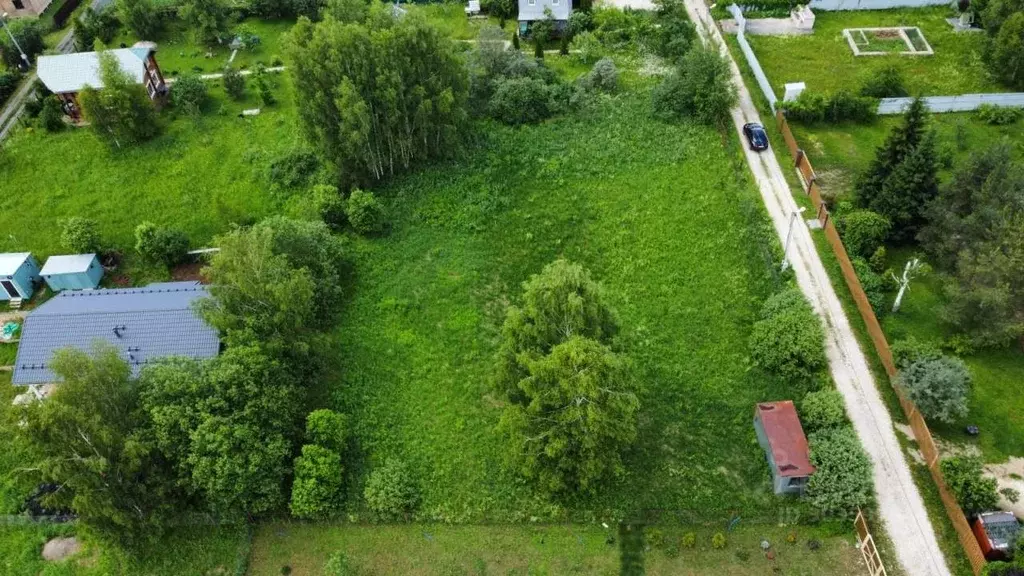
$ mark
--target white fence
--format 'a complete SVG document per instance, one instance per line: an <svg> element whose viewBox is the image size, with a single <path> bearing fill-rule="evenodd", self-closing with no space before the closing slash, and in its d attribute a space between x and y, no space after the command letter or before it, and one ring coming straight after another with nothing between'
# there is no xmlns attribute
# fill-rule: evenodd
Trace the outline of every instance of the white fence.
<svg viewBox="0 0 1024 576"><path fill-rule="evenodd" d="M847 10L876 10L907 7L921 7L943 5L951 5L950 0L810 0L810 7L814 10L834 11Z"/></svg>
<svg viewBox="0 0 1024 576"><path fill-rule="evenodd" d="M743 15L741 10L736 4L730 4L728 9L736 21L737 27L737 40L748 64L752 71L758 84L768 101L772 111L776 111L777 98L772 89L770 84L757 58L745 37L746 19Z"/></svg>
<svg viewBox="0 0 1024 576"><path fill-rule="evenodd" d="M935 96L923 98L930 111L934 113L959 112L972 111L985 104L1008 107L1024 108L1024 93L989 93L987 94L970 94L955 96ZM880 100L878 113L884 115L901 114L912 101L912 98L886 98Z"/></svg>

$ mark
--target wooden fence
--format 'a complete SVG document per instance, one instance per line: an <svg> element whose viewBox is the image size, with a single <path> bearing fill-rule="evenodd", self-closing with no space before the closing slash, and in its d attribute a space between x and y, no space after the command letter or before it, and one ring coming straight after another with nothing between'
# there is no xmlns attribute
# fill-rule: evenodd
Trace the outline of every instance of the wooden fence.
<svg viewBox="0 0 1024 576"><path fill-rule="evenodd" d="M870 576L887 576L887 573L879 555L877 548L868 527L862 511L859 508L854 523L859 547L867 567Z"/></svg>
<svg viewBox="0 0 1024 576"><path fill-rule="evenodd" d="M806 191L811 198L828 241L842 270L842 274L866 327L876 352L884 367L904 413L913 431L920 450L938 490L942 502L975 575L980 574L986 560L963 512L945 483L939 464L939 454L932 436L923 418L914 405L895 383L896 369L891 351L883 331L862 287L836 228L829 215L827 206L823 201L812 165L796 141L781 110L776 113L776 121L801 177Z"/></svg>

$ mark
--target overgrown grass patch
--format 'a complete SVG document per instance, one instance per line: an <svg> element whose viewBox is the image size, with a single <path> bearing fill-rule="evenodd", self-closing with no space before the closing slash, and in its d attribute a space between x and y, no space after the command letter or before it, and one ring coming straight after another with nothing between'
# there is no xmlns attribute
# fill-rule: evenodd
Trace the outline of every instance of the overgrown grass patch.
<svg viewBox="0 0 1024 576"><path fill-rule="evenodd" d="M295 575L318 575L331 553L342 552L352 565L373 574L407 574L413 576L452 574L572 574L619 575L619 537L615 526L577 525L457 526L422 524L377 526L355 525L323 525L268 523L257 531L249 574L253 576L279 575L287 565ZM649 528L648 552L642 553L646 575L694 574L740 576L770 574L776 568L785 574L829 574L839 576L862 574L864 569L852 537L836 535L826 528L790 527L771 525L740 525L728 532L724 526L660 527ZM725 549L712 549L711 538L716 531L728 533ZM692 549L680 545L683 535L691 530L697 538ZM763 538L771 542L774 559L770 561L759 547ZM820 541L820 548L812 550L807 546L810 540ZM793 533L795 544L785 540Z"/></svg>
<svg viewBox="0 0 1024 576"><path fill-rule="evenodd" d="M391 456L405 459L418 474L423 494L421 518L461 522L516 520L563 515L535 498L529 488L503 470L504 444L494 431L502 402L489 390L499 327L507 304L520 296L520 283L559 255L587 266L606 287L621 316L625 342L642 386L643 423L636 449L627 458L629 474L590 500L571 503L573 513L620 514L651 509L727 518L734 513L772 516L795 502L771 495L767 467L751 426L754 402L795 397L788 385L752 372L747 357L747 334L762 301L775 287L759 241L751 236L751 220L763 218L759 200L716 131L692 125L669 126L651 119L645 91L602 101L577 117L563 117L540 126L515 129L496 126L457 163L426 170L378 191L389 205L392 230L388 236L355 242L356 279L336 337L335 378L327 385L335 407L352 415L364 462L353 462L351 501L356 504L367 469Z"/></svg>
<svg viewBox="0 0 1024 576"><path fill-rule="evenodd" d="M982 58L985 40L984 34L957 34L945 20L953 14L947 6L930 8L828 12L816 11L813 34L804 36L761 36L751 35L747 37L778 97L784 96L784 83L806 82L808 90L830 93L842 89L857 91L872 73L887 66L894 66L901 71L908 90L911 94L932 95L952 95L982 92L1004 92L1008 90L990 78ZM891 26L918 26L935 52L933 56L906 56L893 53L885 56L855 56L842 32L846 28L890 27ZM898 44L906 46L900 39Z"/></svg>

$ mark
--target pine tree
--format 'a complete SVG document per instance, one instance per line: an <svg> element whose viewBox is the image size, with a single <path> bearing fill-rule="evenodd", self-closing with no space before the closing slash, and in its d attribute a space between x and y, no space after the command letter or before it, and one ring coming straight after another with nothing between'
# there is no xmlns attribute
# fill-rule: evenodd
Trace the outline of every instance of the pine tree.
<svg viewBox="0 0 1024 576"><path fill-rule="evenodd" d="M858 203L863 207L869 208L877 195L881 193L885 182L893 171L919 144L926 129L926 108L922 99L916 98L904 114L902 125L893 129L884 143L876 152L876 156L868 170L862 177L857 186Z"/></svg>
<svg viewBox="0 0 1024 576"><path fill-rule="evenodd" d="M520 50L520 40L519 36L517 32L514 32L512 38L512 45L515 50Z"/></svg>

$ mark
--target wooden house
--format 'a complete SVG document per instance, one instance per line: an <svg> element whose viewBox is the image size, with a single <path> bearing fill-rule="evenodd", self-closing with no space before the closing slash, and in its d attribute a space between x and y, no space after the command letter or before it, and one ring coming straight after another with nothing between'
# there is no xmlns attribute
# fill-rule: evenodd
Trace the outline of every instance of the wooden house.
<svg viewBox="0 0 1024 576"><path fill-rule="evenodd" d="M77 94L88 86L98 89L104 87L100 74L100 54L96 52L83 52L78 53L40 56L37 62L37 75L47 88L60 98L65 114L75 121L80 119L81 113ZM117 60L121 69L127 73L139 84L143 85L152 100L162 99L169 91L155 56L155 44L141 42L132 47L107 51Z"/></svg>

